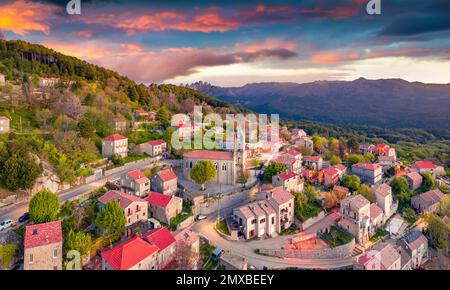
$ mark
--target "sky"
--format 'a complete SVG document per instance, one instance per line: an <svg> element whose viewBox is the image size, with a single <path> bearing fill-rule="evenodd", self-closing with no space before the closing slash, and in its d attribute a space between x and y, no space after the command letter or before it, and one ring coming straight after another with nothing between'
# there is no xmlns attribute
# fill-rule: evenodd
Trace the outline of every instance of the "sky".
<svg viewBox="0 0 450 290"><path fill-rule="evenodd" d="M119 0L111 1L81 0L81 15L68 15L66 5L69 1L0 0L0 36L6 39L20 39L43 45L65 54L71 55L116 71L142 83L190 83L203 80L219 86L236 86L256 82L294 82L301 83L319 80L351 80L363 77L370 79L395 78L428 83L450 83L450 0L381 0L381 15L369 15L366 11L367 0L354 0L238 1L226 0L196 1Z"/></svg>

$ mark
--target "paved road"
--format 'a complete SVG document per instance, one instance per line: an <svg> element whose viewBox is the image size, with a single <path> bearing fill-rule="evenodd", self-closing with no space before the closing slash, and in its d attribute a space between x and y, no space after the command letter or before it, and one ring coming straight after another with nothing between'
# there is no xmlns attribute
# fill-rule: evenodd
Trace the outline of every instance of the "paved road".
<svg viewBox="0 0 450 290"><path fill-rule="evenodd" d="M264 240L242 241L230 241L222 237L214 228L214 224L217 220L217 214L212 214L206 219L198 222L191 227L198 233L204 236L214 245L219 247L228 252L241 257L246 257L248 264L252 265L261 270L265 266L271 269L281 269L289 267L306 268L312 269L316 268L325 269L336 269L346 267L352 265L353 260L351 257L343 259L314 259L280 258L260 255L255 253L255 250L259 248L275 248L279 247L283 244L287 243L290 238L289 236L280 236Z"/></svg>
<svg viewBox="0 0 450 290"><path fill-rule="evenodd" d="M143 163L141 164L137 164L136 167L128 168L122 170L114 174L99 180L67 190L58 193L61 203L62 203L70 199L104 185L108 181L116 179L126 172L138 169L142 170L148 168L152 163ZM4 207L0 209L0 221L10 219L16 222L20 216L24 213L28 211L28 202L24 202L22 203L16 204ZM161 164L173 164L172 160L158 162Z"/></svg>

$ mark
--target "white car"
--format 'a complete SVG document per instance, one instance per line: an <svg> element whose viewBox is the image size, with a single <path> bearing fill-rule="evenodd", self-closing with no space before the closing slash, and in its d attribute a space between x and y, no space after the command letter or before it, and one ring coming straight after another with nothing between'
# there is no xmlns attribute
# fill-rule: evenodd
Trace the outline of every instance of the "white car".
<svg viewBox="0 0 450 290"><path fill-rule="evenodd" d="M0 231L1 231L10 227L13 225L13 221L9 219L10 220L7 220L0 222Z"/></svg>
<svg viewBox="0 0 450 290"><path fill-rule="evenodd" d="M200 221L203 220L207 218L207 216L203 215L198 215L196 219L198 220L196 221Z"/></svg>

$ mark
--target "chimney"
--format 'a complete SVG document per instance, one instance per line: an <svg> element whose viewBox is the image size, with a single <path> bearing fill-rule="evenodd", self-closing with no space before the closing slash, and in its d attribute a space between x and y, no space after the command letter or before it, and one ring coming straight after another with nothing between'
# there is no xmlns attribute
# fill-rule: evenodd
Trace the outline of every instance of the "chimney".
<svg viewBox="0 0 450 290"><path fill-rule="evenodd" d="M47 234L45 238L45 243L48 244L49 242L49 238Z"/></svg>

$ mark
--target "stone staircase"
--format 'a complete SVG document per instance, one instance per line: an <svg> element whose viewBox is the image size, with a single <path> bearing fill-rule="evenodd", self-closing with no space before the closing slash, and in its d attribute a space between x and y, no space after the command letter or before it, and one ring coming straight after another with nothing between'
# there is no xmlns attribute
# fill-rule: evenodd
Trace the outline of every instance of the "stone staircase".
<svg viewBox="0 0 450 290"><path fill-rule="evenodd" d="M352 255L353 257L358 256L364 253L365 252L363 247L357 244L356 244L354 248L353 247Z"/></svg>

